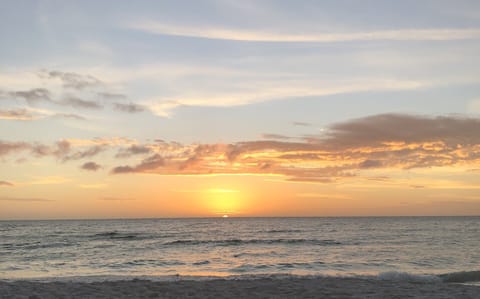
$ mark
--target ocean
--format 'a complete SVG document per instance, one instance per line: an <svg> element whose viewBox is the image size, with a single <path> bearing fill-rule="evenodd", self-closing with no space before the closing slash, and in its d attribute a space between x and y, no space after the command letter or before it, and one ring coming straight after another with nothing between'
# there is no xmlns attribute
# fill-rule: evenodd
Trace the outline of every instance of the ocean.
<svg viewBox="0 0 480 299"><path fill-rule="evenodd" d="M357 218L213 218L167 219L99 220L13 221L0 221L0 279L18 279L99 276L141 276L164 277L187 276L199 277L245 275L315 275L340 276L397 275L428 276L459 272L469 274L472 281L479 280L480 249L480 217L361 217Z"/></svg>

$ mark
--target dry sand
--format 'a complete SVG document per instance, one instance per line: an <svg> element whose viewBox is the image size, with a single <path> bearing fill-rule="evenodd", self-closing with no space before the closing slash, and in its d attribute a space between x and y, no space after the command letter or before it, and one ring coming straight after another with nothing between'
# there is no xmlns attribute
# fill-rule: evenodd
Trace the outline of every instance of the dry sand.
<svg viewBox="0 0 480 299"><path fill-rule="evenodd" d="M200 281L192 280L164 281L155 281L139 279L116 281L80 282L76 281L53 281L49 282L29 281L0 281L0 298L162 298L463 298L480 298L480 286L467 285L439 282L415 282L357 278L319 277L321 278L296 277L294 278L269 278L247 279L217 279Z"/></svg>

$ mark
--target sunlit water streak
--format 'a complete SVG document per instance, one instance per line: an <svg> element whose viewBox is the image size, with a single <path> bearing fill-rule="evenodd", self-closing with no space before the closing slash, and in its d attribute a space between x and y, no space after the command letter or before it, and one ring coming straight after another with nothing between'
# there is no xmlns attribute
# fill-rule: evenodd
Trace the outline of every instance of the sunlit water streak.
<svg viewBox="0 0 480 299"><path fill-rule="evenodd" d="M0 278L59 277L93 275L191 275L282 274L366 275L392 271L420 274L435 274L477 270L480 260L480 217L381 217L377 218L232 218L176 219L103 220L37 221L0 221Z"/></svg>

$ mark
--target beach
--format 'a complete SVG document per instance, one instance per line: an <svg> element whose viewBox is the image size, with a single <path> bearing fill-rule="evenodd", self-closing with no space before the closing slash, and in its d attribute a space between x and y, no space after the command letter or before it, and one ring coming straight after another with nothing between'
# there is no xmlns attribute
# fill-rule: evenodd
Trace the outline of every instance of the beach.
<svg viewBox="0 0 480 299"><path fill-rule="evenodd" d="M326 277L277 277L275 278L236 279L220 279L198 280L180 279L176 281L157 281L142 279L137 279L113 281L51 281L47 282L22 280L12 281L0 281L0 298L128 298L438 298L480 298L480 286L467 285L437 281L403 281L366 278Z"/></svg>

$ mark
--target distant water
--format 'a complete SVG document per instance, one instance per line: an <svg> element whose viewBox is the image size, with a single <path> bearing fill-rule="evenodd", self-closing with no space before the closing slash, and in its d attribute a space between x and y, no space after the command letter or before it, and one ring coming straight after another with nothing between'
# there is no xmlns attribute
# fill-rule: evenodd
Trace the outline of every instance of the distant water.
<svg viewBox="0 0 480 299"><path fill-rule="evenodd" d="M254 274L343 275L374 275L386 272L394 273L403 272L414 274L436 274L479 270L480 264L480 217L381 217L377 218L227 218L179 219L103 220L33 221L0 221L0 279L13 278L58 277L94 275L108 276L113 275L141 276L146 275L192 275L196 276Z"/></svg>

